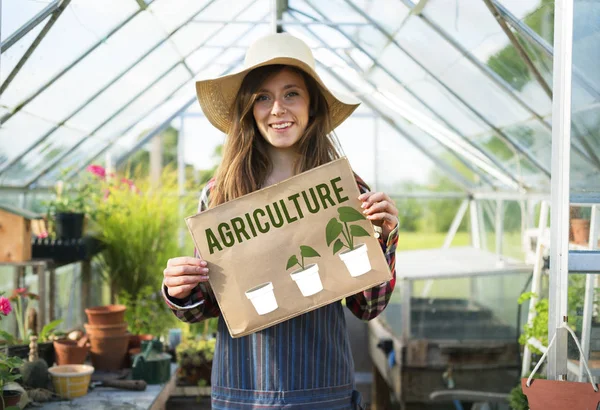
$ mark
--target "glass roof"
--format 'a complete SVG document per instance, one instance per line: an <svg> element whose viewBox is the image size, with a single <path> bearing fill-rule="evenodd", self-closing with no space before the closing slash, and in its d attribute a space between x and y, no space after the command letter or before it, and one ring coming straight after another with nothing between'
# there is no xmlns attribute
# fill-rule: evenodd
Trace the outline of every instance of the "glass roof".
<svg viewBox="0 0 600 410"><path fill-rule="evenodd" d="M411 185L433 190L431 175L447 175L454 184L450 189L550 192L552 100L548 92L552 85L554 1L548 0L493 0L494 6L506 22L518 43L511 42L484 1L430 0L416 13L414 0L337 0L333 1L291 0L282 3L281 29L304 39L314 50L320 76L333 87L362 99L364 105L335 132L357 172L376 185L396 194ZM223 138L204 118L195 100L194 81L219 75L239 68L249 43L273 30L270 0L149 0L62 0L4 0L2 12L2 41L17 38L8 48L3 44L0 68L0 187L34 188L53 185L65 168L73 167L72 176L91 162L104 160L106 154L118 162L142 148L161 127L174 126L198 154L186 156L187 162L202 170L213 167L206 154ZM575 190L597 190L600 159L600 3L576 0L574 14L573 78L572 183ZM529 68L518 49L532 60Z"/></svg>

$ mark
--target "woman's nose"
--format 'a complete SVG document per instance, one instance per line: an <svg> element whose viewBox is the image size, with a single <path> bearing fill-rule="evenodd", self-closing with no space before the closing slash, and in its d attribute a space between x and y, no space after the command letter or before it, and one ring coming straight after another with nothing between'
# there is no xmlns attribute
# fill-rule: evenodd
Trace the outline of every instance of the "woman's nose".
<svg viewBox="0 0 600 410"><path fill-rule="evenodd" d="M283 106L279 100L275 100L273 104L272 110L272 114L276 116L279 116L285 114L286 110Z"/></svg>

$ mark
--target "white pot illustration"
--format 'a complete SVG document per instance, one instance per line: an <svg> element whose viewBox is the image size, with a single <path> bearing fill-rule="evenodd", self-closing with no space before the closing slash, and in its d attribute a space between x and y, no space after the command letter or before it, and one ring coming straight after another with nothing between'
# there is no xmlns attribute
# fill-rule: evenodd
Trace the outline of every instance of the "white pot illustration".
<svg viewBox="0 0 600 410"><path fill-rule="evenodd" d="M272 282L268 282L257 286L245 292L248 299L250 299L259 315L263 315L273 311L278 308L278 305L274 293L274 288Z"/></svg>
<svg viewBox="0 0 600 410"><path fill-rule="evenodd" d="M357 277L369 272L372 268L368 257L366 244L361 244L354 249L344 252L339 255L340 259L344 262L352 277Z"/></svg>
<svg viewBox="0 0 600 410"><path fill-rule="evenodd" d="M296 271L290 274L291 278L295 281L299 288L303 296L307 297L315 294L319 292L323 289L322 283L319 274L319 269L317 264L311 264L305 269Z"/></svg>

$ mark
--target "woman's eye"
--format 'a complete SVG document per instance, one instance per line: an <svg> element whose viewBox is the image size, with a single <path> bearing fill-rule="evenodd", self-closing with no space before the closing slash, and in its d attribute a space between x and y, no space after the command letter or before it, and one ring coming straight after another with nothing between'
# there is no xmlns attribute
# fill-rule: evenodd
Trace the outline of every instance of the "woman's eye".
<svg viewBox="0 0 600 410"><path fill-rule="evenodd" d="M300 95L297 93L299 92L293 91L289 92L286 96L287 97L292 97Z"/></svg>
<svg viewBox="0 0 600 410"><path fill-rule="evenodd" d="M257 96L255 101L259 102L260 101L264 101L268 100L268 97L265 95L260 95L258 96Z"/></svg>

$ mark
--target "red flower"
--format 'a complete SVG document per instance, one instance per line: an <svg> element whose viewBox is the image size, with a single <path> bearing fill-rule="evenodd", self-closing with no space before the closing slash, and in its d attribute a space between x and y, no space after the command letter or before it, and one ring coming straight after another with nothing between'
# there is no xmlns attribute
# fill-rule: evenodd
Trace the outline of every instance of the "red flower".
<svg viewBox="0 0 600 410"><path fill-rule="evenodd" d="M39 296L33 293L27 291L27 288L18 288L14 290L9 298L10 301L15 301L20 297L27 297L31 299L39 300Z"/></svg>
<svg viewBox="0 0 600 410"><path fill-rule="evenodd" d="M106 177L106 172L105 168L99 165L89 165L86 170L97 176L103 179Z"/></svg>
<svg viewBox="0 0 600 410"><path fill-rule="evenodd" d="M5 297L4 296L0 297L0 313L1 313L5 316L6 316L12 311L12 307L9 300Z"/></svg>

